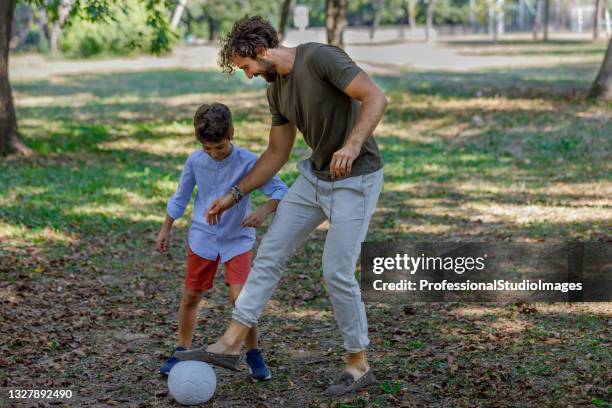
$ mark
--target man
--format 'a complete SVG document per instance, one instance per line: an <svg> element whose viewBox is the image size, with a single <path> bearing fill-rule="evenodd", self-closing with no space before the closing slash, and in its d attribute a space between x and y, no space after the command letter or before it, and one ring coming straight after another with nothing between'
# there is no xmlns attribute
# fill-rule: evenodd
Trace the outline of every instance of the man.
<svg viewBox="0 0 612 408"><path fill-rule="evenodd" d="M280 278L288 257L323 220L329 219L329 230L325 241L322 264L335 318L342 334L347 355L347 366L325 393L331 396L337 396L360 389L374 382L374 376L366 358L366 349L369 343L365 309L354 270L383 182L382 163L379 150L372 135L382 116L388 102L383 93L365 73L339 48L310 42L291 49L280 45L275 29L262 17L244 17L235 24L220 53L220 66L231 75L236 67L243 70L248 78L261 75L268 82L267 97L272 118L268 147L258 160L252 171L226 194L211 204L206 214L208 223L216 224L224 211L236 204L241 198L274 176L288 160L295 140L297 126L312 151L311 158L299 163L300 175L278 206L277 213L259 248L251 273L236 302L232 321L223 336L215 343L206 348L175 353L179 359L198 359L231 369L237 369L242 344L251 326L255 325Z"/></svg>

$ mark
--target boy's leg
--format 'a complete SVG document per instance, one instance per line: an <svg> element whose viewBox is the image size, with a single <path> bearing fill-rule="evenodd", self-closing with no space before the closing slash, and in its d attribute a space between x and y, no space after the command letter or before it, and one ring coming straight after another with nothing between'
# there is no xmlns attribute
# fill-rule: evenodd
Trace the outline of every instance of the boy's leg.
<svg viewBox="0 0 612 408"><path fill-rule="evenodd" d="M178 346L188 349L191 345L196 322L197 311L199 303L202 297L203 291L185 288L183 294L179 310L178 335Z"/></svg>
<svg viewBox="0 0 612 408"><path fill-rule="evenodd" d="M187 260L187 272L185 278L185 284L179 309L178 324L178 343L175 351L165 363L160 367L160 374L168 375L175 364L179 361L176 356L176 352L182 351L190 347L192 340L197 318L197 310L204 291L211 288L218 264L218 260L209 260L200 257L189 249Z"/></svg>
<svg viewBox="0 0 612 408"><path fill-rule="evenodd" d="M179 341L178 346L189 348L191 344L196 322L198 306L204 291L209 290L213 287L213 282L219 263L219 257L215 260L211 260L200 257L189 248L187 262L187 271L185 279L185 285L179 310L179 320L178 335Z"/></svg>

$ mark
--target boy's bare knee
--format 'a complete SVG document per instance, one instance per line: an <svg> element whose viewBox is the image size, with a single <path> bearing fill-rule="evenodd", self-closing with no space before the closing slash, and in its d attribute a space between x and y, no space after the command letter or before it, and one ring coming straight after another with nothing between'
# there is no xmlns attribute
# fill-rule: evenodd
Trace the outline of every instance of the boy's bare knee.
<svg viewBox="0 0 612 408"><path fill-rule="evenodd" d="M202 291L191 289L186 288L183 293L183 301L189 306L194 306L198 305L202 297L203 291Z"/></svg>
<svg viewBox="0 0 612 408"><path fill-rule="evenodd" d="M233 306L235 306L236 301L239 295L243 285L237 285L231 284L233 285L229 285L229 294L230 300Z"/></svg>

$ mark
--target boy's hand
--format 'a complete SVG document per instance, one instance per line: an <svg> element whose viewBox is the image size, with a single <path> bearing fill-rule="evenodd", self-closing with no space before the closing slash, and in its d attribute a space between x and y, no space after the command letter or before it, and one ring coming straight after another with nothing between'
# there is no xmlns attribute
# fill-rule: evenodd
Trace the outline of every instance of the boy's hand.
<svg viewBox="0 0 612 408"><path fill-rule="evenodd" d="M169 241L170 240L171 232L165 228L162 228L158 234L156 241L156 248L160 253L165 254L167 253Z"/></svg>
<svg viewBox="0 0 612 408"><path fill-rule="evenodd" d="M266 218L269 214L269 211L264 207L260 207L245 216L241 223L242 227L257 227L263 224Z"/></svg>
<svg viewBox="0 0 612 408"><path fill-rule="evenodd" d="M218 224L221 216L224 211L230 208L235 205L234 196L230 193L229 193L215 200L209 207L206 212L206 220L209 225L213 225Z"/></svg>

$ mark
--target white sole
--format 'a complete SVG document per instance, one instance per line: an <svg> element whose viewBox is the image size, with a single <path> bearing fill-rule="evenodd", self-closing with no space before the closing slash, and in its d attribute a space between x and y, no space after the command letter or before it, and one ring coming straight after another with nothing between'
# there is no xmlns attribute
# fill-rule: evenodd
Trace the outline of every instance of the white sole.
<svg viewBox="0 0 612 408"><path fill-rule="evenodd" d="M252 378L257 381L267 381L271 379L272 377L272 375L271 374L265 378L262 379L253 377L253 373L251 367L247 365L248 369L251 377Z"/></svg>

